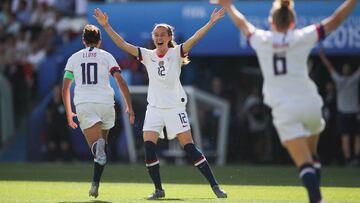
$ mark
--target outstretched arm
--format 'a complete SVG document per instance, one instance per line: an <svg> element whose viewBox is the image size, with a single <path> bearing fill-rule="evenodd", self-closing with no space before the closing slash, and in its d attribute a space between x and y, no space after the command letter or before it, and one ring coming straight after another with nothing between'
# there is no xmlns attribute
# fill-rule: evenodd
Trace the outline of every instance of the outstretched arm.
<svg viewBox="0 0 360 203"><path fill-rule="evenodd" d="M124 80L119 72L115 72L113 75L115 78L121 90L121 92L126 104L126 111L129 115L130 124L134 124L135 116L132 105L130 93L127 85L125 80Z"/></svg>
<svg viewBox="0 0 360 203"><path fill-rule="evenodd" d="M187 41L183 43L183 50L185 53L189 52L192 47L207 33L210 29L219 19L223 18L225 10L226 9L222 8L221 9L217 11L216 8L213 12L208 23L197 31L194 35L190 37Z"/></svg>
<svg viewBox="0 0 360 203"><path fill-rule="evenodd" d="M335 70L334 67L326 56L323 49L319 49L319 55L321 60L325 66L329 73L330 74L332 74L334 71Z"/></svg>
<svg viewBox="0 0 360 203"><path fill-rule="evenodd" d="M111 26L108 21L108 17L106 13L103 12L98 8L94 11L95 13L94 17L101 26L103 26L103 27L107 33L111 38L116 45L123 50L132 55L136 57L138 56L138 48L133 45L126 42L119 34L115 32Z"/></svg>
<svg viewBox="0 0 360 203"><path fill-rule="evenodd" d="M70 89L72 82L72 80L68 78L64 78L63 83L62 93L62 97L66 112L67 120L68 124L72 129L76 129L77 128L77 124L74 122L73 117L74 117L77 115L73 113L71 108L70 93Z"/></svg>
<svg viewBox="0 0 360 203"><path fill-rule="evenodd" d="M231 19L238 28L239 28L243 35L247 37L255 31L255 26L249 22L243 14L237 10L235 6L232 4L232 0L219 0L219 2L226 10L229 14Z"/></svg>
<svg viewBox="0 0 360 203"><path fill-rule="evenodd" d="M356 6L357 0L347 0L343 3L337 8L333 14L322 21L322 24L324 27L325 34L328 34L337 28L347 17L351 12L354 7Z"/></svg>

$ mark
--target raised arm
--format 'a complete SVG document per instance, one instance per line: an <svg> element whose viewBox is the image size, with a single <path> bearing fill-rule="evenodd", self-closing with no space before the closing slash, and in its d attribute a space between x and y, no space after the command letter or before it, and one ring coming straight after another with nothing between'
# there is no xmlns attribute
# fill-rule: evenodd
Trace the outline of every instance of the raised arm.
<svg viewBox="0 0 360 203"><path fill-rule="evenodd" d="M76 129L77 128L77 124L74 122L73 117L77 116L74 114L71 108L70 92L70 88L72 83L72 80L68 78L64 78L63 83L62 93L62 97L66 112L67 120L68 124L72 129Z"/></svg>
<svg viewBox="0 0 360 203"><path fill-rule="evenodd" d="M239 29L243 35L247 37L255 31L255 26L249 22L243 14L237 10L235 6L232 4L232 0L219 0L219 2L226 10L229 14L231 19L233 22Z"/></svg>
<svg viewBox="0 0 360 203"><path fill-rule="evenodd" d="M325 66L329 73L330 74L332 74L335 70L335 68L334 67L326 56L323 49L319 49L319 55L322 62Z"/></svg>
<svg viewBox="0 0 360 203"><path fill-rule="evenodd" d="M115 72L113 75L117 82L120 88L121 92L126 104L126 111L129 115L130 124L134 124L135 118L135 116L132 105L130 93L127 85L125 80L124 80L119 72Z"/></svg>
<svg viewBox="0 0 360 203"><path fill-rule="evenodd" d="M356 6L357 0L347 0L339 6L332 15L328 17L321 22L324 27L325 34L328 34L337 28L347 17L351 12L354 7Z"/></svg>
<svg viewBox="0 0 360 203"><path fill-rule="evenodd" d="M225 10L226 9L222 8L221 9L217 11L216 8L213 12L208 23L201 28L192 36L185 42L183 44L183 50L185 53L189 52L192 47L207 33L210 29L219 19L223 18Z"/></svg>
<svg viewBox="0 0 360 203"><path fill-rule="evenodd" d="M108 17L106 13L103 12L98 8L94 10L95 14L94 17L100 25L104 28L107 33L111 38L114 43L120 48L130 54L136 57L138 56L138 48L133 45L126 42L119 34L115 32L111 26L108 21Z"/></svg>

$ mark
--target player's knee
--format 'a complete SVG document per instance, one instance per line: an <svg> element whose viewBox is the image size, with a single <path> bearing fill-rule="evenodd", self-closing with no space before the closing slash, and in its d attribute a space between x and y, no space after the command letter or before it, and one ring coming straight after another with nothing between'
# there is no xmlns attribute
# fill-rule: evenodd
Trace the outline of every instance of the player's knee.
<svg viewBox="0 0 360 203"><path fill-rule="evenodd" d="M95 142L93 143L91 147L91 151L94 157L94 162L96 162L101 165L105 165L107 161L106 148L106 143L104 139L102 137Z"/></svg>
<svg viewBox="0 0 360 203"><path fill-rule="evenodd" d="M145 158L146 166L149 167L154 166L159 164L159 161L156 154L156 144L154 142L150 141L145 141L144 146L145 144Z"/></svg>
<svg viewBox="0 0 360 203"><path fill-rule="evenodd" d="M184 146L184 149L186 153L190 159L192 163L196 166L197 166L205 161L206 161L206 159L204 155L202 154L200 150L196 148L194 144L190 143Z"/></svg>

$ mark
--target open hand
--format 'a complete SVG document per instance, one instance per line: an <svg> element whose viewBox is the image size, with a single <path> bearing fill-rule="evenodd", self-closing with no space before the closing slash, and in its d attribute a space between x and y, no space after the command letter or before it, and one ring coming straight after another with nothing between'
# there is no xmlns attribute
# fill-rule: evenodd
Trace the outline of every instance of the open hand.
<svg viewBox="0 0 360 203"><path fill-rule="evenodd" d="M104 26L108 24L108 17L106 13L102 11L98 8L97 7L94 11L95 16L94 14L93 16L101 26Z"/></svg>
<svg viewBox="0 0 360 203"><path fill-rule="evenodd" d="M219 10L218 10L215 8L211 15L210 20L211 23L215 23L220 19L224 17L225 10L226 9L222 8Z"/></svg>
<svg viewBox="0 0 360 203"><path fill-rule="evenodd" d="M135 115L133 110L129 110L127 107L126 112L127 113L129 114L129 120L131 125L133 125L135 120Z"/></svg>
<svg viewBox="0 0 360 203"><path fill-rule="evenodd" d="M79 126L74 122L73 118L77 116L77 115L72 112L71 111L70 115L67 116L68 125L73 129L75 129Z"/></svg>

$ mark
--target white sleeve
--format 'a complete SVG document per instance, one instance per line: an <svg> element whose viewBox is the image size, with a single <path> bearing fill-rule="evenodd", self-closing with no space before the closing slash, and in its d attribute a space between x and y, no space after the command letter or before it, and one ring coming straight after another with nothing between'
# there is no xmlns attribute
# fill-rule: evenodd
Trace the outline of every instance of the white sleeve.
<svg viewBox="0 0 360 203"><path fill-rule="evenodd" d="M314 25L310 25L299 30L299 41L303 44L309 45L311 47L315 46L316 43L324 39L325 38L325 34L323 26L320 24L312 24Z"/></svg>
<svg viewBox="0 0 360 203"><path fill-rule="evenodd" d="M68 71L73 72L74 67L73 62L73 56L71 56L67 61L65 68L65 71Z"/></svg>
<svg viewBox="0 0 360 203"><path fill-rule="evenodd" d="M185 58L188 54L189 53L185 53L183 50L183 44L179 44L181 45L177 45L175 48L175 52L176 50L177 56L178 56L180 60L184 60L182 59Z"/></svg>
<svg viewBox="0 0 360 203"><path fill-rule="evenodd" d="M146 66L146 64L149 64L150 58L150 50L146 49L147 48L138 47L138 55L137 59Z"/></svg>
<svg viewBox="0 0 360 203"><path fill-rule="evenodd" d="M268 39L270 35L270 32L268 31L263 30L259 29L256 29L255 31L247 36L247 38L251 47L255 50L261 49L266 42L267 44Z"/></svg>

